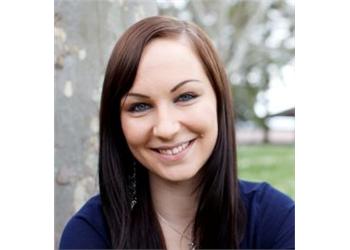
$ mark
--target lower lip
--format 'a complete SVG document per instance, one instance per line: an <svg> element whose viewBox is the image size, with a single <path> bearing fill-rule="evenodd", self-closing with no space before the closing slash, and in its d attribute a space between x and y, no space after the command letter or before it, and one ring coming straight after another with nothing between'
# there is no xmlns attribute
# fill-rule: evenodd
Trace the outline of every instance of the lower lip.
<svg viewBox="0 0 350 250"><path fill-rule="evenodd" d="M152 150L162 161L171 162L182 160L185 157L187 153L192 147L195 142L195 138L193 141L192 139L186 149L177 154L173 155L162 154L156 151Z"/></svg>

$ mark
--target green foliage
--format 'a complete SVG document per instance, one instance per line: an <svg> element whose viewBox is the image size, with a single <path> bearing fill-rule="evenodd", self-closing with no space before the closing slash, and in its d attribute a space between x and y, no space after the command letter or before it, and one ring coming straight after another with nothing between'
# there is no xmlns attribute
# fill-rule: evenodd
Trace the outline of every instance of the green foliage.
<svg viewBox="0 0 350 250"><path fill-rule="evenodd" d="M256 181L258 182L265 181L269 183L279 190L287 194L294 199L295 193L294 187L295 183L294 176L295 176L294 167L294 145L282 145L262 144L260 145L244 145L238 146L238 160L239 178L245 180Z"/></svg>

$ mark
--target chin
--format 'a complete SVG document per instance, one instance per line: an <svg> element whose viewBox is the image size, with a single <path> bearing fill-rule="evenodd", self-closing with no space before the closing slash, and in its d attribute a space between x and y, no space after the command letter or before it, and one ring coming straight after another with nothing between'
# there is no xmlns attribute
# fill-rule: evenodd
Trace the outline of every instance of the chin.
<svg viewBox="0 0 350 250"><path fill-rule="evenodd" d="M160 176L161 178L171 182L181 182L188 181L194 179L197 175L199 171L191 171L179 173L181 171L177 170L177 172L175 169L175 173L162 173L164 174Z"/></svg>

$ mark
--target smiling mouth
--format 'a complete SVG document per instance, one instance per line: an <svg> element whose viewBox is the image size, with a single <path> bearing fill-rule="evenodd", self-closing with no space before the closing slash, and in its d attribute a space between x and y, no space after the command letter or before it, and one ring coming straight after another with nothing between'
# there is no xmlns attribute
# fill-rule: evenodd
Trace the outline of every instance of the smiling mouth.
<svg viewBox="0 0 350 250"><path fill-rule="evenodd" d="M179 154L188 148L195 140L196 139L192 139L192 140L185 142L179 145L174 147L165 148L157 148L151 149L163 155L175 155Z"/></svg>

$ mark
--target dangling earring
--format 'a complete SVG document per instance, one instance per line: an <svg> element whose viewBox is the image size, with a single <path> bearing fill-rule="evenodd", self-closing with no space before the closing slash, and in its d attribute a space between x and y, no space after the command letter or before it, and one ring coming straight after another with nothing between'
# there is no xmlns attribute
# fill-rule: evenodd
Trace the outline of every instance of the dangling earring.
<svg viewBox="0 0 350 250"><path fill-rule="evenodd" d="M133 164L132 168L132 172L129 176L129 185L128 183L129 195L130 205L131 209L133 209L137 202L136 187L136 161L134 161Z"/></svg>

